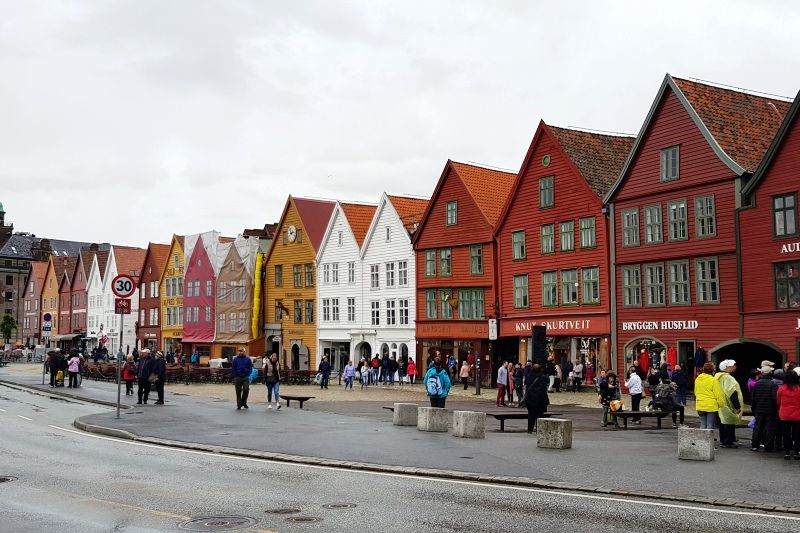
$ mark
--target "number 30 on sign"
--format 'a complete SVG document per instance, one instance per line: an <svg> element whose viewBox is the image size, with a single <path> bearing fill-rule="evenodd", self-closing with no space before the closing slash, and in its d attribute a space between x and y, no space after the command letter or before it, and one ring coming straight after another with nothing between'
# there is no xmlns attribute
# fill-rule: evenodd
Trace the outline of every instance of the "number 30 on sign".
<svg viewBox="0 0 800 533"><path fill-rule="evenodd" d="M128 275L122 274L115 277L112 281L112 290L115 295L120 298L127 298L131 297L136 289L136 286L133 278Z"/></svg>

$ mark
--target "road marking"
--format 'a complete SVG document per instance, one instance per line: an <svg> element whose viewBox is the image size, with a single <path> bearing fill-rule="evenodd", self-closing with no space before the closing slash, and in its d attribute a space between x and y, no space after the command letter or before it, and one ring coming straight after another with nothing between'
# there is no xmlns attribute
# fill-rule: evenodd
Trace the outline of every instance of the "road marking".
<svg viewBox="0 0 800 533"><path fill-rule="evenodd" d="M4 409L0 408L0 411L4 412L8 412Z"/></svg>
<svg viewBox="0 0 800 533"><path fill-rule="evenodd" d="M30 421L32 421L32 419L28 417L21 415L16 415L20 418Z"/></svg>
<svg viewBox="0 0 800 533"><path fill-rule="evenodd" d="M53 425L47 425L51 428L86 437L128 444L142 447L222 458L297 467L312 469L339 471L345 470L349 472L369 475L416 480L426 479L442 483L501 489L551 495L564 496L584 499L618 503L638 504L647 506L699 511L721 514L776 519L800 522L800 517L770 514L751 511L743 511L702 507L675 503L668 503L601 495L575 493L549 489L501 485L488 483L417 476L406 474L353 470L327 466L293 463L248 457L229 455L197 450L190 450L98 435Z"/></svg>

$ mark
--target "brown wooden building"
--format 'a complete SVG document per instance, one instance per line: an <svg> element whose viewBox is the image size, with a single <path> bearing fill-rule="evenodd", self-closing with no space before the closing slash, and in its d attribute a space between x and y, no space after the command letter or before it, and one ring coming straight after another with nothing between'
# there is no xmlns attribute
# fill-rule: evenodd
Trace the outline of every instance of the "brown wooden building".
<svg viewBox="0 0 800 533"><path fill-rule="evenodd" d="M160 311L161 307L160 288L161 275L165 268L170 249L170 244L149 243L141 271L141 275L139 283L139 315L137 319L137 345L139 349L147 348L153 351L157 350L161 345Z"/></svg>

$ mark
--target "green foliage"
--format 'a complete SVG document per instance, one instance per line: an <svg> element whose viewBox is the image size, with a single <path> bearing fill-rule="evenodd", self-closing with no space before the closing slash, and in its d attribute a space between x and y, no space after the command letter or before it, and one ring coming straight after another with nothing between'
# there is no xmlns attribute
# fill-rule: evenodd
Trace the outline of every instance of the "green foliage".
<svg viewBox="0 0 800 533"><path fill-rule="evenodd" d="M18 325L16 321L10 313L5 313L0 323L0 334L1 332L5 344L8 344L10 340L12 332L18 329Z"/></svg>

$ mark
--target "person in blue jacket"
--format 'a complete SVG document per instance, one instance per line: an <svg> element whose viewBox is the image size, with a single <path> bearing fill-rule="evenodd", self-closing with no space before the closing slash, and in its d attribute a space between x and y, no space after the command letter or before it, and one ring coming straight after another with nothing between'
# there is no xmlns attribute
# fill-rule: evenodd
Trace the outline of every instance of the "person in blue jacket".
<svg viewBox="0 0 800 533"><path fill-rule="evenodd" d="M432 367L425 373L424 381L426 388L432 407L444 408L446 399L451 387L451 381L447 371L442 368L442 362L440 358L436 358Z"/></svg>
<svg viewBox="0 0 800 533"><path fill-rule="evenodd" d="M237 411L242 408L249 409L247 402L249 395L249 378L253 368L253 364L251 358L246 353L244 348L239 348L237 356L233 359L232 370L237 403Z"/></svg>
<svg viewBox="0 0 800 533"><path fill-rule="evenodd" d="M318 371L321 375L321 379L320 384L321 389L327 389L329 381L331 370L331 366L328 360L328 356L324 356L319 366Z"/></svg>

